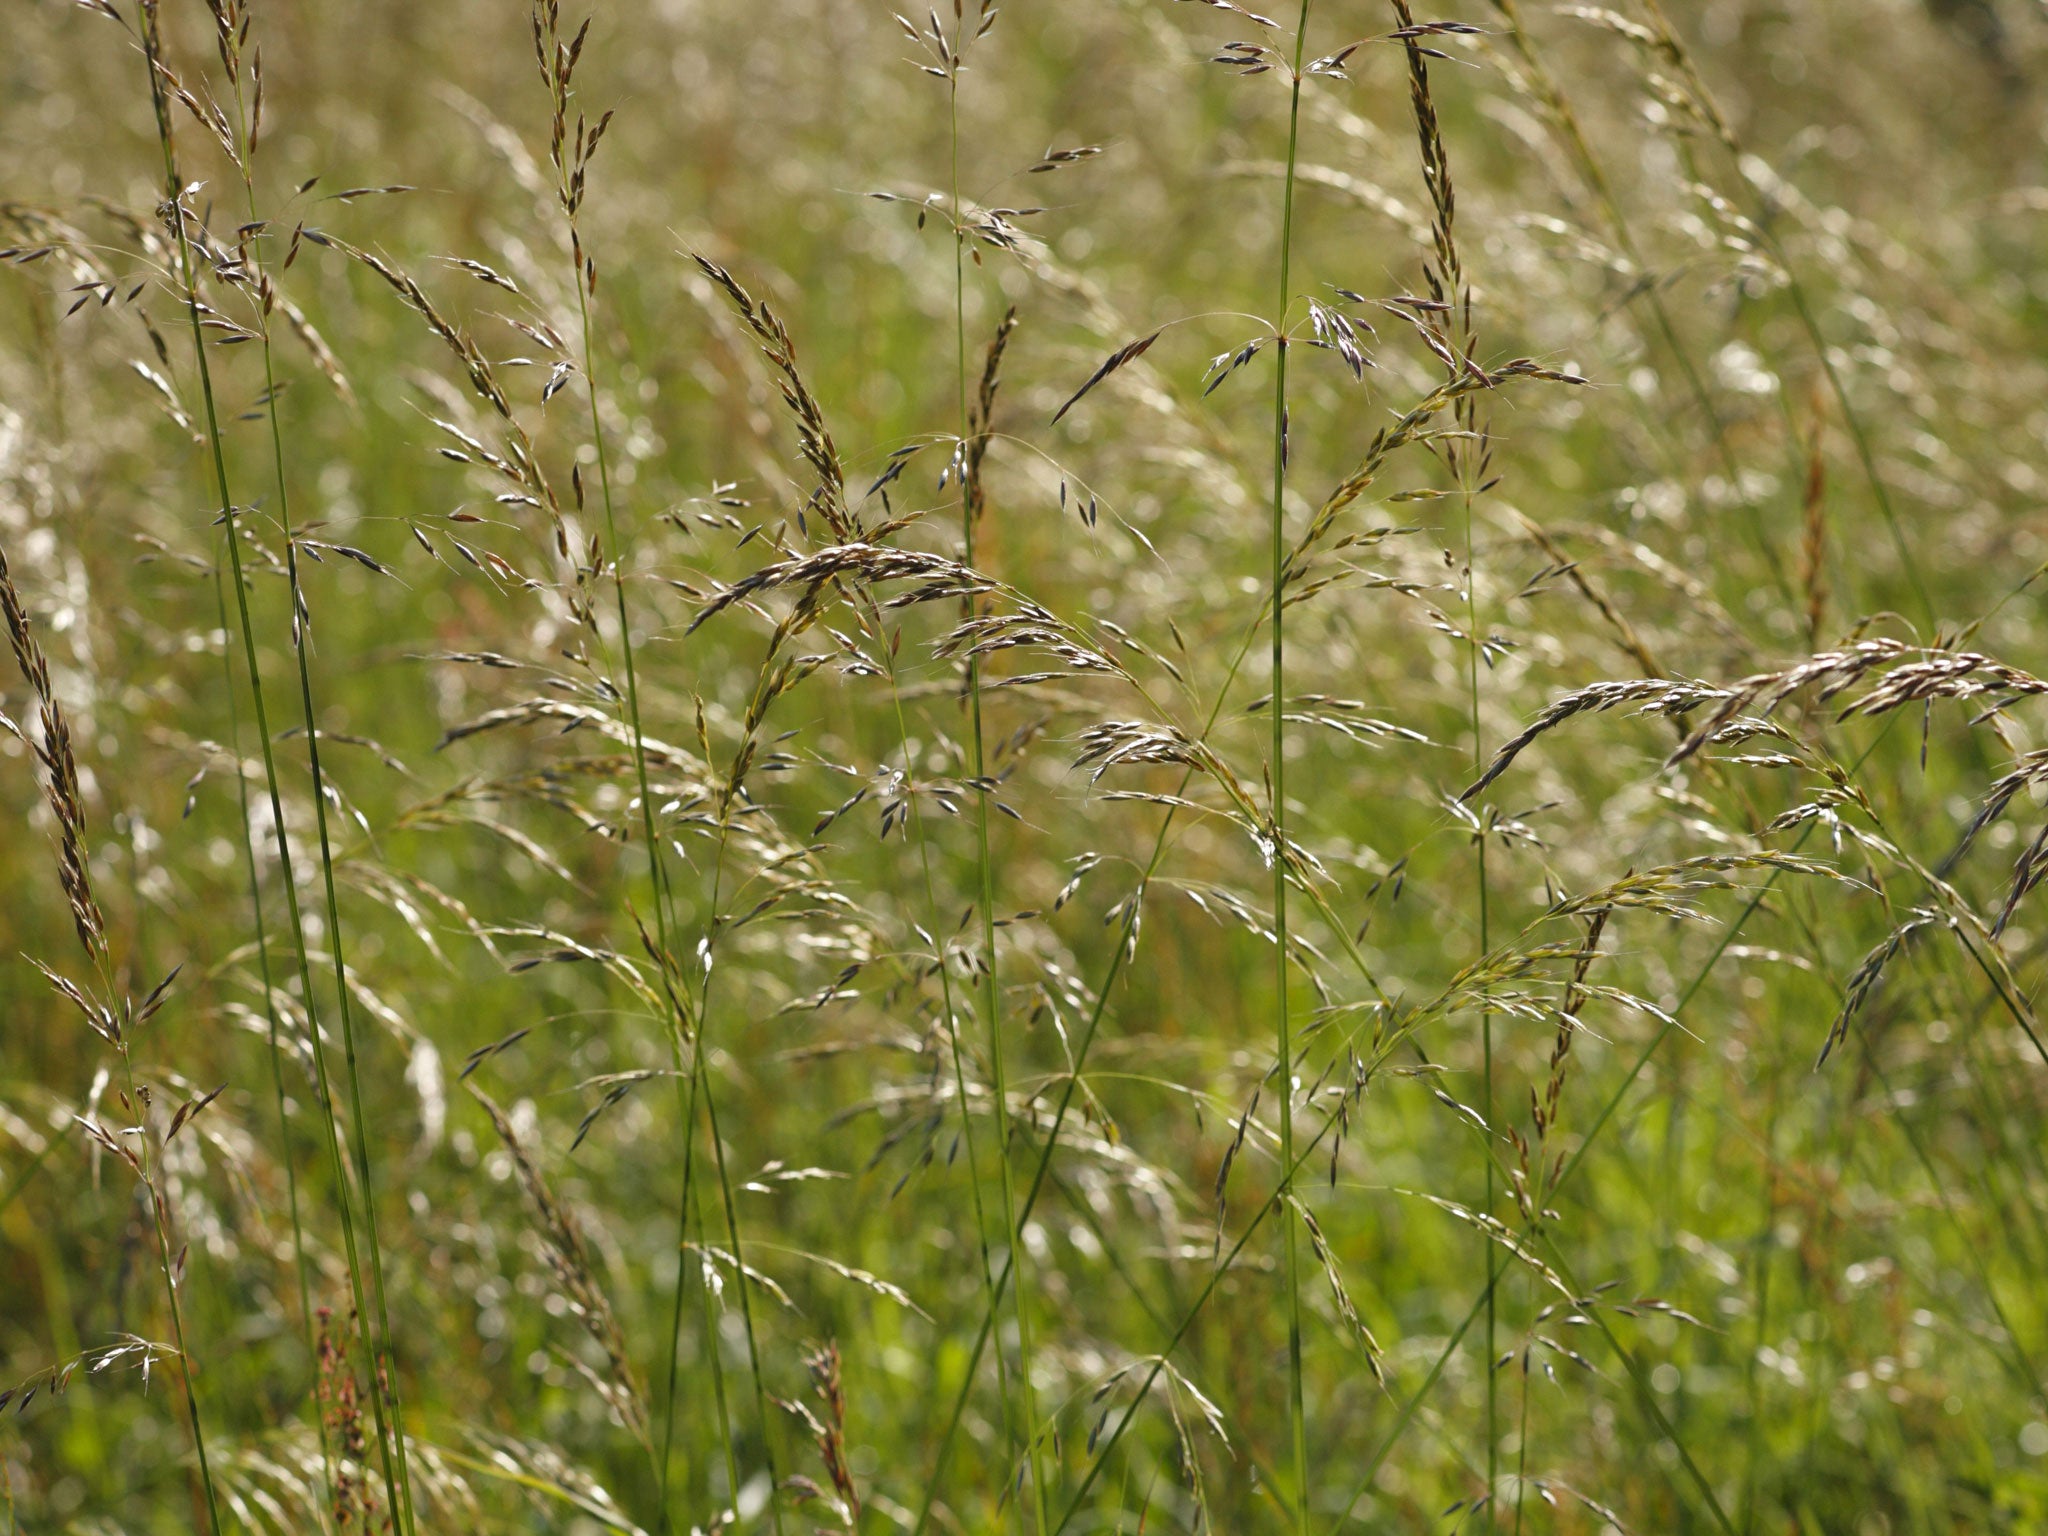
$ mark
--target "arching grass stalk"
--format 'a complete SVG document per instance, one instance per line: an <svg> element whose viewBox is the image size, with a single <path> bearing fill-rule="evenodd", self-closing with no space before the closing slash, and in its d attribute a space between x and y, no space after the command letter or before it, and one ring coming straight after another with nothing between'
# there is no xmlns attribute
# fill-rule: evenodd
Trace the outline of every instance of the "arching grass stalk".
<svg viewBox="0 0 2048 1536"><path fill-rule="evenodd" d="M1323 1143L1343 1122L1342 1110L1331 1113L1292 1159L1284 1160L1274 1188L1253 1215L1242 1234L1215 1264L1209 1277L1162 1348L1153 1356L1151 1366L1134 1388L1132 1399L1113 1428L1101 1440L1088 1469L1051 1536L1059 1536L1071 1525L1087 1495L1172 1356L1224 1278L1259 1231L1267 1215L1282 1209L1284 1192L1291 1189L1300 1170ZM1302 1529L1306 1529L1307 1510L1304 1503L1296 1513Z"/></svg>
<svg viewBox="0 0 2048 1536"><path fill-rule="evenodd" d="M1280 1181L1221 1260L1136 1388L1133 1400L1104 1440L1052 1536L1059 1536L1076 1516L1084 1499L1171 1356L1221 1281L1280 1200L1280 1193L1341 1120L1333 1113L1291 1163L1284 1163ZM1726 930L1656 1032L1639 1053L1579 1143L1541 1193L1543 1204L1556 1197L1579 1171L1630 1089L1668 1036L1681 1026L1682 1016L1747 922L1763 904L1783 871L1774 868ZM1366 1472L1331 1528L1333 1536L1344 1526L1450 1359L1483 1312L1487 1295L1496 1285L1514 1255L1504 1250L1490 1264L1486 1287L1444 1345L1422 1385L1411 1395L1367 1466ZM1646 1374L1596 1310L1593 1320L1624 1365L1648 1415L1678 1449L1682 1466L1719 1526L1728 1531L1727 1519L1713 1490L1655 1400ZM1567 1271L1565 1258L1548 1231L1540 1234L1567 1289L1574 1295L1586 1294ZM1898 717L1894 715L1847 771L1852 775L1890 732ZM1810 822L1793 845L1794 853L1810 838L1815 826Z"/></svg>
<svg viewBox="0 0 2048 1536"><path fill-rule="evenodd" d="M665 1533L673 1528L670 1495L676 1396L679 1382L679 1352L693 1222L700 1235L704 1229L696 1175L696 1126L703 1079L699 1070L704 1044L702 1024L709 1014L712 971L707 966L692 1022L686 996L677 990L671 971L672 959L665 946L658 961L663 973L663 990L673 1021L672 1047L676 1054L676 1088L684 1152L678 1209L677 1274L672 1299L663 1412L663 1441L657 1464L660 1502L659 1528ZM740 1482L736 1444L717 1337L711 1287L707 1282L702 1314L705 1357L712 1373L714 1405L727 1473L728 1489L736 1507ZM721 827L707 926L709 934L722 888L727 829ZM655 854L650 868L657 881L656 902L673 901L665 863ZM686 1084L680 1057L686 1031L691 1054ZM713 1262L700 1254L699 1265ZM651 803L643 790L643 805ZM675 927L671 912L667 927Z"/></svg>
<svg viewBox="0 0 2048 1536"><path fill-rule="evenodd" d="M987 777L980 661L971 654L966 663L966 688L971 728L970 769L974 792L978 900L985 978L980 989L996 1129L996 1155L1006 1236L1013 1270L1023 1261L1010 1149L1011 1135L994 905L995 885L989 831L989 801L994 789ZM955 40L952 65L947 69L951 199L953 209L956 369L960 465L964 468L971 446L965 310L966 220L960 185L959 79L967 40ZM1033 1490L1034 1524L1039 1536L1044 1536L1047 1487L1040 1445L1032 1372L1033 1352L1028 1267L1019 1270L1013 1302L1019 1344L1017 1423L1025 1437ZM964 473L960 477L964 565L976 567L978 508ZM983 17L993 19L984 5ZM977 39L988 29L982 24Z"/></svg>
<svg viewBox="0 0 2048 1536"><path fill-rule="evenodd" d="M1288 559L1284 512L1289 430L1287 384L1289 350L1285 319L1291 302L1291 265L1301 96L1310 0L1302 0L1295 32L1274 328L1276 335L1270 534L1270 652L1271 686L1269 771L1271 792L1275 1005L1275 1028L1283 1179L1274 1198L1283 1203L1291 1198L1295 1148L1293 1109L1295 1095L1289 1003L1288 842L1286 831L1284 591ZM1309 1488L1302 1357L1299 1241L1294 1219L1283 1215L1288 1339L1288 1394L1297 1532L1307 1532Z"/></svg>
<svg viewBox="0 0 2048 1536"><path fill-rule="evenodd" d="M691 1064L690 1113L693 1125L697 1103L703 1105L734 1271L769 1484L768 1507L778 1536L783 1530L783 1514L777 1495L781 1490L753 1312L743 1243L708 1064L710 1005L715 950L720 924L719 909L733 818L748 755L744 747L735 756L720 794L717 854L703 934L699 944L702 978ZM765 712L774 686L772 664L763 664L747 713L748 722L757 722ZM739 1489L735 1448L721 1387L719 1403L736 1514ZM706 1301L707 1348L716 1349L708 1285ZM686 1155L686 1179L695 1158ZM689 1198L695 1203L695 1184L690 1183ZM700 1232L704 1229L700 1209L697 1220Z"/></svg>
<svg viewBox="0 0 2048 1536"><path fill-rule="evenodd" d="M721 811L716 859L700 950L702 979L696 1010L685 1117L684 1211L681 1232L675 1326L679 1328L683 1256L687 1251L689 1223L693 1215L707 1259L710 1245L702 1243L704 1222L695 1179L695 1125L700 1102L704 1110L725 1220L769 1482L768 1507L778 1536L783 1529L779 1478L750 1296L744 1251L708 1066L708 1029L714 970L713 962L731 823L731 801L736 793L736 781L728 784ZM706 1284L704 1307L705 1345L714 1376L716 1403L735 1516L740 1490L737 1451L719 1356L711 1285ZM675 1350L670 1353L670 1431L675 1380Z"/></svg>
<svg viewBox="0 0 2048 1536"><path fill-rule="evenodd" d="M1062 1536L1171 1357L1232 1266L1280 1202L1280 1194L1341 1122L1341 1112L1331 1114L1291 1161L1284 1163L1273 1192L1263 1201L1231 1248L1224 1253L1145 1375L1137 1382L1131 1403L1100 1442L1090 1466L1051 1536ZM1774 870L1702 967L1671 1016L1641 1052L1625 1078L1546 1193L1553 1198L1577 1171L1618 1105L1733 940L1734 935L1761 904L1779 873ZM1341 1530L1449 1360L1484 1311L1486 1291L1482 1291L1439 1354L1424 1382L1410 1398L1369 1462L1365 1474L1331 1528L1331 1536ZM1625 1364L1649 1412L1658 1419L1662 1433L1679 1445L1682 1463L1713 1513L1720 1515L1717 1499L1652 1399L1653 1393L1634 1358L1596 1315L1595 1322ZM1491 1264L1486 1289L1495 1286L1513 1256L1504 1250ZM1545 1236L1561 1276L1563 1257ZM1566 1276L1567 1287L1575 1294L1585 1294Z"/></svg>
<svg viewBox="0 0 2048 1536"><path fill-rule="evenodd" d="M1181 802L1194 775L1193 768L1185 771L1159 829L1135 891L1126 903L1125 917L1075 1050L1074 1059L1017 1219L1028 1220L1048 1176L1052 1158L1113 989L1134 952L1144 892L1162 861ZM994 1282L994 1295L984 1316L934 1462L913 1536L922 1536L929 1523L943 1471L959 1427L978 1364L991 1336L1001 1297L1015 1268L1017 1232L1011 1227L1011 1250ZM1243 638L1203 730L1204 737L1212 730L1255 638L1256 624Z"/></svg>
<svg viewBox="0 0 2048 1536"><path fill-rule="evenodd" d="M593 127L580 113L570 142L568 116L573 75L589 26L587 19L568 45L559 36L559 4L545 0L532 13L536 52L551 103L550 158L556 173L556 194L569 235L572 285L577 298L581 357L592 445L597 467L625 687L625 701L643 839L647 850L653 913L680 1127L685 1143L683 1179L678 1206L677 1265L666 1360L661 1448L652 1454L658 1489L660 1530L672 1529L670 1489L679 1367L678 1360L694 1196L694 1151L700 1087L709 1105L708 1085L703 1081L704 1026L710 999L711 973L708 956L694 1030L672 976L673 895L656 826L626 580L627 551L620 534L596 378L591 306L599 271L583 242L578 214L587 189L587 169L612 118L607 111ZM739 1490L737 1458L707 1287L705 1307L706 1336L731 1493L736 1503ZM781 1510L775 1498L772 1447L743 1272L738 1279L771 1478L770 1506L779 1532ZM739 1241L728 1188L726 1193L729 1233L738 1263ZM584 502L580 469L572 479L579 511ZM715 924L718 896L715 877L709 921ZM685 1044L691 1044L687 1087L685 1081ZM721 829L719 871L722 876L725 837ZM723 1151L719 1151L719 1175L724 1185ZM593 551L592 568L602 569ZM715 1108L711 1117L715 1147Z"/></svg>
<svg viewBox="0 0 2048 1536"><path fill-rule="evenodd" d="M1282 1086L1283 1183L1272 1198L1276 1204L1290 1194L1292 1173L1302 1160L1293 1155L1291 1033L1288 1022L1285 856L1283 801L1284 677L1283 585L1290 560L1283 519L1288 429L1285 316L1291 292L1291 250L1296 168L1299 142L1299 108L1310 0L1303 0L1297 25L1283 211L1279 314L1275 324L1277 351L1273 452L1274 483L1270 531L1271 578L1265 617L1271 621L1273 691L1272 720L1276 958L1279 1063L1277 1070ZM1027 1220L1042 1188L1087 1055L1107 1006L1107 999L1134 945L1143 891L1162 858L1177 813L1169 809L1128 910L1086 1026L1021 1212L1006 1215L1012 1242L1011 1252L995 1284L999 1295L1016 1266L1021 1222ZM1302 1389L1298 1236L1289 1220L1286 1240L1289 1309L1290 1413L1299 1530L1307 1530L1307 1462L1305 1412ZM921 1533L929 1523L939 1480L963 1411L974 1368L992 1332L995 1314L993 1306L985 1317L971 1356L966 1380L956 1398L914 1533ZM1209 734L1256 636L1256 621L1240 645L1202 733ZM1102 1462L1099 1457L1082 1488L1070 1501L1058 1529L1070 1522ZM1194 775L1188 771L1173 799L1177 801ZM963 353L962 359L963 411L965 398Z"/></svg>
<svg viewBox="0 0 2048 1536"><path fill-rule="evenodd" d="M141 34L163 162L167 201L165 211L177 252L224 532L230 555L231 577L256 721L304 1003L352 1295L358 1317L370 1316L376 1336L366 1341L380 1465L390 1506L399 1513L406 1536L414 1529L394 1374L390 1369L380 1264L374 1317L366 1304L347 1161L336 1124L335 1098L321 1040L310 965L248 603L237 510L229 488L222 433L200 317L196 265L184 208L167 90L173 77L162 59L157 0L141 0ZM282 469L281 431L275 413L276 388L268 336L269 283L252 250L248 258L259 298L255 306L265 359L274 460L278 469L279 513L286 539L294 631L329 905L330 935L342 1008L343 1033L353 1062L354 1048L326 828L325 802L300 616L303 612ZM366 1147L358 1146L356 1170L367 1209L372 1193ZM351 1108L357 1142L362 1139L361 1099L351 1072ZM235 157L248 185L247 132L238 130ZM374 1264L378 1254L373 1210L368 1210L367 1236ZM239 26L222 30L239 39Z"/></svg>

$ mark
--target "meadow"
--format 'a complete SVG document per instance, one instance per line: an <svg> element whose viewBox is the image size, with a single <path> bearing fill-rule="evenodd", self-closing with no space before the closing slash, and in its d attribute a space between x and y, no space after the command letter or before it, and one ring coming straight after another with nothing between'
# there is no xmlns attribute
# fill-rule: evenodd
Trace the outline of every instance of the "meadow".
<svg viewBox="0 0 2048 1536"><path fill-rule="evenodd" d="M2048 693L2046 12L2039 4L1908 0L958 0L896 16L887 0L354 0L12 0L0 49L0 1220L0 1530L9 1533L1184 1532L1936 1533L2048 1529L2048 895Z"/></svg>

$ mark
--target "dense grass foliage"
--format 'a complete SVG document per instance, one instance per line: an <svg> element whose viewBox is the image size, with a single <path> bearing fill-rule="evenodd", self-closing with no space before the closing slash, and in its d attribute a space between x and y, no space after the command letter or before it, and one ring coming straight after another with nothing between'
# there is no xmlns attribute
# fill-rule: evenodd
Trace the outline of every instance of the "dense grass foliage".
<svg viewBox="0 0 2048 1536"><path fill-rule="evenodd" d="M281 7L250 0L16 0L0 52L0 851L0 1530L31 1532L1163 1531L1968 1532L2048 1522L2048 1043L2042 570L2048 319L2033 8L1884 0L1293 2L1270 18L1224 0L973 0L899 19L883 0L645 0L578 14L475 0Z"/></svg>

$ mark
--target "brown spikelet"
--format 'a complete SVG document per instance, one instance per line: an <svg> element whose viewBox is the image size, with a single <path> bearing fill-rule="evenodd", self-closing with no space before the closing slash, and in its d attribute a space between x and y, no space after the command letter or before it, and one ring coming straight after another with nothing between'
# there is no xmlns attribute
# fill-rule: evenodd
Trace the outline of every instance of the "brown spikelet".
<svg viewBox="0 0 2048 1536"><path fill-rule="evenodd" d="M718 614L767 590L793 586L803 589L805 604L815 603L821 588L831 581L857 580L865 584L921 578L919 586L889 601L887 607L907 606L951 595L968 596L988 589L991 583L970 568L939 556L851 541L833 546L812 555L780 561L761 568L716 596L701 609L689 626L690 633Z"/></svg>
<svg viewBox="0 0 2048 1536"><path fill-rule="evenodd" d="M1580 713L1608 711L1630 702L1639 705L1637 712L1677 716L1709 702L1727 699L1726 692L1701 684L1652 678L1637 680L1596 683L1557 700L1525 730L1502 745L1481 777L1459 797L1467 802L1497 779L1536 738Z"/></svg>
<svg viewBox="0 0 2048 1536"><path fill-rule="evenodd" d="M983 466L989 443L990 428L1004 353L1017 324L1017 308L1010 306L987 349L977 397L970 408L968 436L961 448L961 475L967 514L970 524L978 525L986 510L986 492L983 476Z"/></svg>
<svg viewBox="0 0 2048 1536"><path fill-rule="evenodd" d="M1700 723L1668 760L1674 765L1691 757L1739 714L1750 711L1767 716L1795 693L1812 687L1819 702L1828 702L1877 673L1867 690L1840 710L1841 718L1877 716L1908 705L1943 698L1965 700L1989 694L2030 697L2048 693L2048 681L1981 652L1914 647L1893 639L1879 637L1821 652L1789 667L1752 675L1731 686L1708 718Z"/></svg>
<svg viewBox="0 0 2048 1536"><path fill-rule="evenodd" d="M59 878L66 894L80 942L94 963L105 963L108 953L103 916L93 894L87 859L85 810L68 722L53 692L46 658L32 632L25 609L12 580L4 549L0 549L0 611L4 616L17 665L37 700L41 739L33 744L34 755L44 770L44 795L58 825Z"/></svg>
<svg viewBox="0 0 2048 1536"><path fill-rule="evenodd" d="M1086 395L1112 374L1140 357L1155 344L1163 332L1156 331L1127 344L1109 356L1079 388L1060 406L1051 419L1056 424Z"/></svg>
<svg viewBox="0 0 2048 1536"><path fill-rule="evenodd" d="M841 1357L836 1341L829 1341L805 1353L804 1361L823 1414L801 1402L777 1398L777 1404L803 1422L812 1437L833 1491L831 1496L806 1476L791 1477L790 1484L800 1501L834 1502L839 1524L847 1529L857 1529L862 1506L847 1455L845 1398L841 1377Z"/></svg>
<svg viewBox="0 0 2048 1536"><path fill-rule="evenodd" d="M755 337L777 377L778 387L797 426L801 452L819 480L810 500L835 538L843 542L863 536L859 517L847 507L843 466L821 408L799 368L794 341L779 315L767 303L756 300L726 268L694 252L692 258L704 275L723 292L729 303Z"/></svg>
<svg viewBox="0 0 2048 1536"><path fill-rule="evenodd" d="M1540 1148L1546 1144L1558 1120L1571 1051L1579 1026L1579 1014L1587 998L1586 979L1598 956L1601 937L1611 910L1597 907L1588 918L1584 942L1574 959L1572 973L1558 1007L1555 1036L1549 1061L1549 1072L1542 1098L1538 1101L1532 1087L1532 1116Z"/></svg>
<svg viewBox="0 0 2048 1536"><path fill-rule="evenodd" d="M351 1364L358 1330L353 1312L338 1329L330 1308L322 1307L316 1310L317 1396L327 1442L333 1448L335 1462L329 1496L329 1511L336 1531L346 1533L392 1530L390 1515L379 1512L372 1480L365 1472L369 1453L362 1390Z"/></svg>
<svg viewBox="0 0 2048 1536"><path fill-rule="evenodd" d="M1425 264L1425 278L1435 300L1469 311L1470 302L1455 235L1455 192L1428 73L1426 56L1435 51L1425 48L1420 41L1425 29L1418 27L1407 0L1391 0L1401 26L1394 35L1402 42L1408 63L1412 114L1416 127L1423 174L1431 205L1431 235L1435 261Z"/></svg>

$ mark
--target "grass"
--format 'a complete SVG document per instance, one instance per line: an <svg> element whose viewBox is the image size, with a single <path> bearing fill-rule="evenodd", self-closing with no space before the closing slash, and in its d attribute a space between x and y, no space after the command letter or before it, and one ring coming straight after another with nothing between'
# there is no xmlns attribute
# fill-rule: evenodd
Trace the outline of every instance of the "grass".
<svg viewBox="0 0 2048 1536"><path fill-rule="evenodd" d="M0 706L0 1142L0 1506L19 1531L1545 1531L2028 1531L2048 1518L2044 957L2040 434L2039 27L1858 7L1303 3L1282 14L1165 0L889 11L788 0L747 7L351 7L126 1L27 9L0 81L0 549L13 661Z"/></svg>

